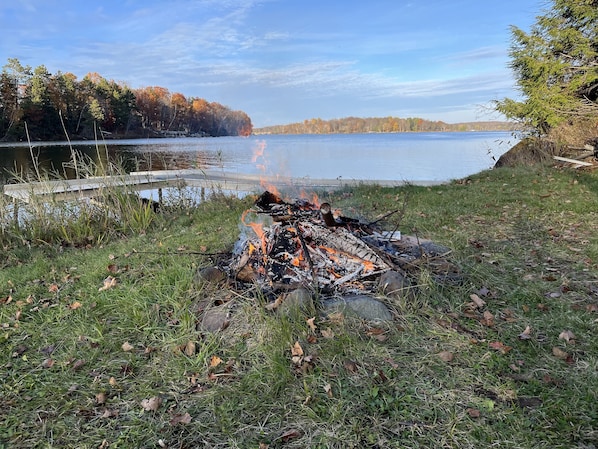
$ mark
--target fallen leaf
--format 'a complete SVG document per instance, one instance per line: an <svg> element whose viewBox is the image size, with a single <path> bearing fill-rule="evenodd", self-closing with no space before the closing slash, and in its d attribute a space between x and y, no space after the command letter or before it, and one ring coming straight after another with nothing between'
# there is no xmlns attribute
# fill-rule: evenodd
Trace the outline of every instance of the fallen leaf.
<svg viewBox="0 0 598 449"><path fill-rule="evenodd" d="M82 306L82 303L78 301L74 301L73 303L69 305L69 309L74 310L78 309L79 308Z"/></svg>
<svg viewBox="0 0 598 449"><path fill-rule="evenodd" d="M316 331L317 327L314 322L315 321L315 317L313 317L306 320L306 321L311 331L314 332Z"/></svg>
<svg viewBox="0 0 598 449"><path fill-rule="evenodd" d="M107 399L107 395L103 392L100 392L95 395L96 404L99 405L104 405Z"/></svg>
<svg viewBox="0 0 598 449"><path fill-rule="evenodd" d="M291 353L292 357L291 359L294 364L299 365L303 359L304 352L303 349L298 341L297 340L291 349Z"/></svg>
<svg viewBox="0 0 598 449"><path fill-rule="evenodd" d="M220 357L216 356L212 356L210 360L210 367L213 368L214 368L221 364L223 361Z"/></svg>
<svg viewBox="0 0 598 449"><path fill-rule="evenodd" d="M329 383L324 386L324 390L329 398L333 398L332 387L330 383Z"/></svg>
<svg viewBox="0 0 598 449"><path fill-rule="evenodd" d="M570 355L566 352L557 347L553 347L552 350L552 354L557 358L563 360L567 360L569 356Z"/></svg>
<svg viewBox="0 0 598 449"><path fill-rule="evenodd" d="M107 270L111 273L114 274L118 273L118 266L115 264L110 264L107 266Z"/></svg>
<svg viewBox="0 0 598 449"><path fill-rule="evenodd" d="M443 351L437 354L440 359L445 362L447 362L447 363L452 361L454 357L454 355L452 352L448 351Z"/></svg>
<svg viewBox="0 0 598 449"><path fill-rule="evenodd" d="M54 365L55 361L53 359L49 358L45 359L41 364L42 368L46 368L46 369L50 368Z"/></svg>
<svg viewBox="0 0 598 449"><path fill-rule="evenodd" d="M134 345L133 347L129 342L124 342L121 347L124 352L129 352L134 349Z"/></svg>
<svg viewBox="0 0 598 449"><path fill-rule="evenodd" d="M473 301L477 308L481 309L487 304L476 294L471 294L469 298Z"/></svg>
<svg viewBox="0 0 598 449"><path fill-rule="evenodd" d="M188 413L184 413L186 414L178 414L174 415L172 419L169 421L170 425L174 426L180 424L188 424L191 422L192 418L190 414Z"/></svg>
<svg viewBox="0 0 598 449"><path fill-rule="evenodd" d="M116 387L118 384L115 378L114 377L110 377L109 379L109 383L112 387Z"/></svg>
<svg viewBox="0 0 598 449"><path fill-rule="evenodd" d="M147 399L142 400L141 403L142 408L146 411L157 411L159 407L160 407L162 403L162 399L160 397L154 396L154 397Z"/></svg>
<svg viewBox="0 0 598 449"><path fill-rule="evenodd" d="M189 357L191 357L195 355L196 351L196 346L195 342L191 341L188 341L186 345L185 344L184 353Z"/></svg>
<svg viewBox="0 0 598 449"><path fill-rule="evenodd" d="M356 373L358 369L358 366L356 362L352 360L346 360L343 364L344 367L348 372L352 373Z"/></svg>
<svg viewBox="0 0 598 449"><path fill-rule="evenodd" d="M301 437L302 434L300 430L295 429L291 429L286 431L278 438L284 442L287 442L297 438Z"/></svg>
<svg viewBox="0 0 598 449"><path fill-rule="evenodd" d="M113 276L109 276L103 281L103 285L104 286L100 287L98 291L103 291L112 288L117 285L118 281L117 278L111 277Z"/></svg>
<svg viewBox="0 0 598 449"><path fill-rule="evenodd" d="M517 337L522 340L527 340L531 338L530 333L531 335L531 330L530 326L527 326L523 332Z"/></svg>
<svg viewBox="0 0 598 449"><path fill-rule="evenodd" d="M494 315L490 312L488 311L484 311L483 315L483 319L481 321L482 324L486 326L490 327L494 326Z"/></svg>
<svg viewBox="0 0 598 449"><path fill-rule="evenodd" d="M479 418L481 414L479 410L474 408L468 408L467 411L468 415L472 418Z"/></svg>
<svg viewBox="0 0 598 449"><path fill-rule="evenodd" d="M575 336L572 331L568 330L565 330L560 333L558 338L561 339L562 339L569 343L574 343L575 341Z"/></svg>
<svg viewBox="0 0 598 449"><path fill-rule="evenodd" d="M120 411L116 410L105 409L103 414L102 414L101 418L105 419L118 417Z"/></svg>
<svg viewBox="0 0 598 449"><path fill-rule="evenodd" d="M56 293L58 292L60 288L59 287L56 283L53 283L48 287L48 291L51 293Z"/></svg>
<svg viewBox="0 0 598 449"><path fill-rule="evenodd" d="M489 343L490 348L494 349L501 353L502 355L507 354L511 349L512 351L512 347L508 346L503 343L499 341L497 341Z"/></svg>
<svg viewBox="0 0 598 449"><path fill-rule="evenodd" d="M327 329L321 329L320 331L322 336L327 339L331 339L335 337L335 335L333 331L332 331L329 326Z"/></svg>
<svg viewBox="0 0 598 449"><path fill-rule="evenodd" d="M84 360L80 359L74 362L72 366L72 369L76 371L83 367L84 366L86 362Z"/></svg>

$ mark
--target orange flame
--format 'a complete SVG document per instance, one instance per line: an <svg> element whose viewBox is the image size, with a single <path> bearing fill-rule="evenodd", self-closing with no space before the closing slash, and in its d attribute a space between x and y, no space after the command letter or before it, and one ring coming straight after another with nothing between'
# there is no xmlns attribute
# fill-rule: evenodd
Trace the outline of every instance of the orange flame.
<svg viewBox="0 0 598 449"><path fill-rule="evenodd" d="M247 223L245 220L249 210L247 210L241 215L241 220L245 226L249 226L260 240L261 244L262 255L265 257L267 252L267 245L266 234L263 228L262 224L254 222Z"/></svg>
<svg viewBox="0 0 598 449"><path fill-rule="evenodd" d="M311 203L315 208L319 208L320 207L320 203L318 195L315 192L311 194L307 193L304 189L300 193L300 198L305 200Z"/></svg>

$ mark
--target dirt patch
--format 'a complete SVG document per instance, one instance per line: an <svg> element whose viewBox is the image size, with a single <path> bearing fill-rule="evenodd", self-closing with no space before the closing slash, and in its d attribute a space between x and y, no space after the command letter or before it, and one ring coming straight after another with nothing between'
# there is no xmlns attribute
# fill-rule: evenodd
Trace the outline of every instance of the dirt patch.
<svg viewBox="0 0 598 449"><path fill-rule="evenodd" d="M495 164L495 168L504 167L529 166L550 161L555 156L559 156L563 154L563 147L552 141L543 139L530 137L522 140L512 148L501 156Z"/></svg>

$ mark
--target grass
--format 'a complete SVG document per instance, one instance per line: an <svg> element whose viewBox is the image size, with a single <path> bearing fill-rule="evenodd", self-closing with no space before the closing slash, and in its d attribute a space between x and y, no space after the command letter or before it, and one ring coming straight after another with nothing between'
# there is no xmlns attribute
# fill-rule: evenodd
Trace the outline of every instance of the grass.
<svg viewBox="0 0 598 449"><path fill-rule="evenodd" d="M406 205L404 213L387 224L453 248L450 258L467 275L463 285L441 286L422 276L418 295L408 300L384 299L396 318L381 326L341 316L315 318L315 332L302 316L282 317L264 310L261 297L222 289L194 281L196 269L212 264L216 256L200 255L230 250L239 235L240 215L252 202L218 195L208 201L155 214L140 227L126 226L97 238L95 228L32 240L24 229L4 233L0 277L0 447L169 448L393 448L483 448L589 448L598 445L598 339L598 239L594 225L598 218L598 179L595 175L541 166L523 169L497 169L443 186L390 188L363 186L320 195L346 215L373 218ZM198 330L202 310L222 305L232 308L230 325L218 334ZM293 365L291 349L297 341L312 362ZM85 244L66 243L71 235L88 235ZM99 291L108 276L118 279L116 284ZM479 310L471 300L474 293L486 304Z"/></svg>

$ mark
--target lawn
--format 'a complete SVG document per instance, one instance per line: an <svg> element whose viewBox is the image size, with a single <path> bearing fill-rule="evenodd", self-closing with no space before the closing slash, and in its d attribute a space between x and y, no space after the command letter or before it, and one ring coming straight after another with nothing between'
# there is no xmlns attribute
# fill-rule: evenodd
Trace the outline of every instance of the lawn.
<svg viewBox="0 0 598 449"><path fill-rule="evenodd" d="M200 204L179 205L150 216L142 209L132 224L104 231L89 217L76 216L74 228L64 224L49 230L36 221L34 230L4 226L0 239L0 447L13 448L394 448L592 448L598 445L598 201L598 175L548 166L496 169L442 186L385 188L366 185L318 194L346 216L372 220L398 208L403 212L390 216L388 226L450 247L449 260L460 267L465 281L457 285L438 285L424 268L414 280L418 293L408 298L380 297L395 316L392 322L374 323L342 315L281 315L266 309L261 292L218 287L197 280L196 272L231 250L239 235L240 217L253 201L218 195ZM198 326L206 309L224 305L230 309L230 325L219 332L206 332ZM301 349L303 361L293 359Z"/></svg>

